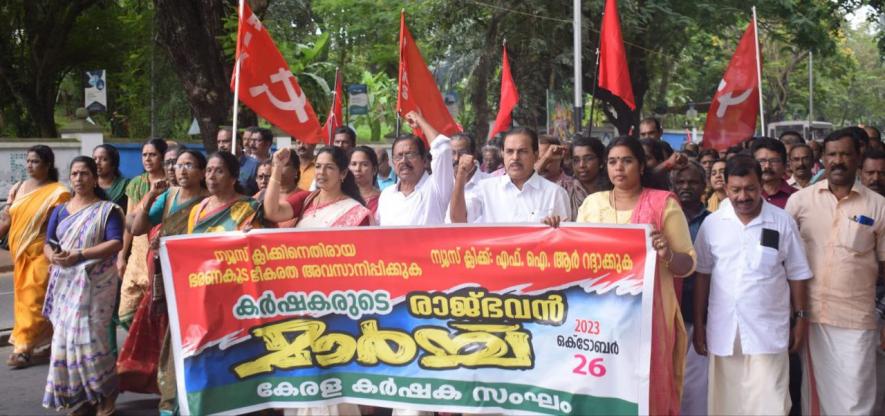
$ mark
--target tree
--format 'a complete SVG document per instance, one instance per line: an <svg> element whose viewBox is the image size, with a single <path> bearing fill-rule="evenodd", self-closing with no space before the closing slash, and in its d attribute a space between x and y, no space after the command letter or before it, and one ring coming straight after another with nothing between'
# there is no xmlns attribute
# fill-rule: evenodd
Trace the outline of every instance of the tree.
<svg viewBox="0 0 885 416"><path fill-rule="evenodd" d="M96 0L74 0L64 1L42 0L10 0L0 8L0 82L3 86L0 92L13 98L5 101L4 120L10 120L16 135L38 135L42 137L57 137L54 112L59 86L65 75L74 68L92 62L99 62L107 44L115 38L110 32L114 29L105 18L90 19L84 14L98 4L105 8L113 8L113 4ZM13 118L8 116L17 113ZM102 10L98 10L100 17Z"/></svg>

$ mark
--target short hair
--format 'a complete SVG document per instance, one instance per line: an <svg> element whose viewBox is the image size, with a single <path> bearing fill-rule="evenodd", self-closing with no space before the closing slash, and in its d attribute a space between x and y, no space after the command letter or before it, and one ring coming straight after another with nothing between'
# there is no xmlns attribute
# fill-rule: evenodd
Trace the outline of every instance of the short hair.
<svg viewBox="0 0 885 416"><path fill-rule="evenodd" d="M649 146L652 154L658 162L662 162L666 160L664 149L661 141L647 138L638 140L642 146Z"/></svg>
<svg viewBox="0 0 885 416"><path fill-rule="evenodd" d="M864 127L865 130L869 130L875 133L875 137L874 137L868 133L869 138L872 140L877 140L881 141L881 131L877 128L875 126L869 125Z"/></svg>
<svg viewBox="0 0 885 416"><path fill-rule="evenodd" d="M350 140L352 145L356 147L357 137L356 132L348 126L340 126L334 130L333 136L340 134L345 134Z"/></svg>
<svg viewBox="0 0 885 416"><path fill-rule="evenodd" d="M790 136L794 137L798 139L798 143L802 143L802 144L806 143L805 139L803 137L799 132L793 130L789 130L784 132L777 138L782 142L784 142L784 138Z"/></svg>
<svg viewBox="0 0 885 416"><path fill-rule="evenodd" d="M863 155L861 165L868 159L875 160L880 160L885 159L885 151L875 148L868 148Z"/></svg>
<svg viewBox="0 0 885 416"><path fill-rule="evenodd" d="M257 126L250 126L245 129L245 132L254 133L256 133L260 131L260 128Z"/></svg>
<svg viewBox="0 0 885 416"><path fill-rule="evenodd" d="M599 160L602 165L605 154L605 147L599 138L591 137L578 136L573 139L571 146L571 154L574 154L574 149L577 147L589 147Z"/></svg>
<svg viewBox="0 0 885 416"><path fill-rule="evenodd" d="M721 159L719 158L719 154L715 149L709 148L708 149L704 149L699 153L698 158L699 161L705 157L706 156L712 156L714 160L715 161Z"/></svg>
<svg viewBox="0 0 885 416"><path fill-rule="evenodd" d="M662 132L663 130L660 122L661 121L654 117L649 117L645 118L640 121L640 125L645 124L652 124L655 126L655 130L659 132Z"/></svg>
<svg viewBox="0 0 885 416"><path fill-rule="evenodd" d="M539 144L556 145L561 145L562 142L557 137L545 134L543 134L538 137Z"/></svg>
<svg viewBox="0 0 885 416"><path fill-rule="evenodd" d="M526 127L513 127L507 131L504 135L504 139L512 135L516 135L521 134L526 135L530 138L531 144L533 151L538 152L539 148L539 137L536 131L530 128ZM503 146L504 140L502 140L502 148Z"/></svg>
<svg viewBox="0 0 885 416"><path fill-rule="evenodd" d="M823 144L825 150L827 143L840 140L844 138L849 138L852 140L856 153L860 154L861 144L862 140L856 129L863 131L863 129L850 127L837 130L832 132L824 139ZM862 132L867 140L866 132Z"/></svg>
<svg viewBox="0 0 885 416"><path fill-rule="evenodd" d="M273 134L271 130L266 128L260 128L256 131L259 133L259 139L264 142L272 142L273 140Z"/></svg>
<svg viewBox="0 0 885 416"><path fill-rule="evenodd" d="M702 182L706 180L706 171L700 163L694 160L688 160L688 164L674 168L671 172L671 183L676 181L672 180L674 179L680 174L684 171L691 171L699 176Z"/></svg>
<svg viewBox="0 0 885 416"><path fill-rule="evenodd" d="M393 151L398 143L410 141L416 146L419 155L423 160L427 155L427 151L423 140L415 135L409 134L402 134L393 141L391 148L391 156L393 156Z"/></svg>
<svg viewBox="0 0 885 416"><path fill-rule="evenodd" d="M258 168L265 167L272 167L272 158L270 158L263 161L260 161L258 165ZM292 158L290 157L290 159L294 159Z"/></svg>
<svg viewBox="0 0 885 416"><path fill-rule="evenodd" d="M768 137L760 137L754 140L750 149L755 158L756 150L764 149L772 151L777 153L781 156L782 162L786 163L787 159L786 149L785 145L781 141Z"/></svg>
<svg viewBox="0 0 885 416"><path fill-rule="evenodd" d="M730 147L726 150L726 157L727 159L728 155L735 154L739 154L745 149L739 145L735 145Z"/></svg>
<svg viewBox="0 0 885 416"><path fill-rule="evenodd" d="M731 175L732 176L743 177L748 176L752 173L756 175L757 179L761 182L762 174L761 166L754 158L749 155L743 154L737 154L726 162L725 175L724 174L726 183Z"/></svg>
<svg viewBox="0 0 885 416"><path fill-rule="evenodd" d="M469 134L465 132L460 132L455 134L451 138L451 140L465 140L468 144L468 150L471 155L476 155L476 142L473 137Z"/></svg>
<svg viewBox="0 0 885 416"><path fill-rule="evenodd" d="M813 158L814 153L812 148L807 144L803 143L798 143L793 146L790 150L789 155L792 155L793 151L797 149L803 148L808 149L808 150L812 155Z"/></svg>
<svg viewBox="0 0 885 416"><path fill-rule="evenodd" d="M232 130L233 131L231 126L221 125L222 126L218 126L218 130L221 131L225 131L232 134ZM217 136L217 131L216 134Z"/></svg>

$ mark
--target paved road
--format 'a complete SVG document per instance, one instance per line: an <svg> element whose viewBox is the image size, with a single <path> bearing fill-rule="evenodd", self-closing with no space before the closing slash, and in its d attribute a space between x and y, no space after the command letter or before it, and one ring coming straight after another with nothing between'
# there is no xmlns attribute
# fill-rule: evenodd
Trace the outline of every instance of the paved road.
<svg viewBox="0 0 885 416"><path fill-rule="evenodd" d="M12 351L12 347L4 343L0 348L0 415L59 415L60 413L42 407L42 397L49 365L44 365L18 370L12 370L5 365L5 360ZM154 396L129 393L124 393L118 399L117 403L118 415L124 416L131 415L156 415L158 398ZM12 326L13 319L12 292L12 273L0 273L0 333ZM122 345L126 333L121 331L118 335L119 343Z"/></svg>

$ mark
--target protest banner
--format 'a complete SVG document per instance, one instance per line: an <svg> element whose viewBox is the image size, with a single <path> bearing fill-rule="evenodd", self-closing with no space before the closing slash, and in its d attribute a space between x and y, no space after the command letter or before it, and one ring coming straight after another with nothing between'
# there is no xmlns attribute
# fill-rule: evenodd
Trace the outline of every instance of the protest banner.
<svg viewBox="0 0 885 416"><path fill-rule="evenodd" d="M645 226L568 225L557 229L541 225L517 226L469 226L303 230L260 230L163 238L161 252L182 414L242 413L267 408L322 406L343 402L394 408L476 413L497 412L528 414L647 414L655 258Z"/></svg>

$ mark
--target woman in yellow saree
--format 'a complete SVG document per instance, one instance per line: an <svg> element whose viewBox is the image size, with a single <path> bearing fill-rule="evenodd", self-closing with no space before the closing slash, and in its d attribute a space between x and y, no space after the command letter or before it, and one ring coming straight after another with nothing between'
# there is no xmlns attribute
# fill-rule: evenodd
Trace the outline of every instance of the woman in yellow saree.
<svg viewBox="0 0 885 416"><path fill-rule="evenodd" d="M37 145L28 149L26 163L29 179L15 185L10 194L11 203L0 222L0 235L8 234L10 252L14 259L14 325L10 340L14 348L6 363L14 368L23 368L38 362L44 362L49 356L49 350L38 351L48 346L52 333L51 325L42 314L49 275L49 262L43 253L47 221L54 207L69 200L71 196L67 188L58 182L58 172L54 164L54 155L51 149L44 145ZM35 356L35 351L41 353Z"/></svg>
<svg viewBox="0 0 885 416"><path fill-rule="evenodd" d="M235 156L228 152L221 151L211 155L205 170L205 180L210 196L191 209L187 229L189 234L207 233L242 230L248 228L260 228L259 203L250 197L242 195L238 181L239 173L239 162Z"/></svg>

